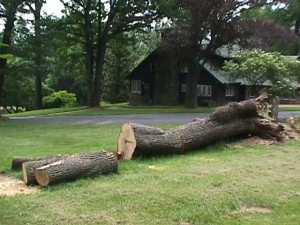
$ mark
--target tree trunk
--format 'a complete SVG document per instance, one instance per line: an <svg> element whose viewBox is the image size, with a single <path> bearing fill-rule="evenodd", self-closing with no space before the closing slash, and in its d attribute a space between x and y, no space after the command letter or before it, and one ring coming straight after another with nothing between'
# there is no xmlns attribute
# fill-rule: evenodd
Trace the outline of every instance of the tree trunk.
<svg viewBox="0 0 300 225"><path fill-rule="evenodd" d="M27 162L34 161L46 160L55 159L55 161L61 160L60 159L65 156L59 155L58 156L54 156L38 157L14 157L12 160L12 164L11 168L14 170L18 170L22 168L22 164Z"/></svg>
<svg viewBox="0 0 300 225"><path fill-rule="evenodd" d="M264 137L269 137L278 139L282 138L281 133L283 126L279 124L273 123L271 119L264 116L261 109L265 107L266 96L261 96L255 100L244 101L239 103L231 103L213 113L207 118L201 119L197 119L191 122L173 129L164 129L156 128L139 124L127 123L122 126L118 142L118 158L129 161L132 157L162 154L183 153L191 150L195 150L212 143L232 137L249 134Z"/></svg>
<svg viewBox="0 0 300 225"><path fill-rule="evenodd" d="M85 49L85 62L86 72L87 98L87 106L92 107L93 105L93 89L94 69L94 60L93 41L92 20L90 15L91 11L91 2L92 1L88 0L84 9L84 29Z"/></svg>
<svg viewBox="0 0 300 225"><path fill-rule="evenodd" d="M189 66L189 71L191 72L187 75L186 82L186 87L185 106L187 108L197 108L198 106L198 105L197 86L199 77L199 69L197 65L199 64L198 60L195 59L199 59L196 57L195 58L191 60L191 62Z"/></svg>
<svg viewBox="0 0 300 225"><path fill-rule="evenodd" d="M37 0L35 0L35 9L31 8L31 10L34 15L34 30L35 34L34 39L34 47L35 59L34 57L35 68L34 72L35 78L35 108L37 109L41 109L42 107L42 97L43 99L42 92L42 73L43 73L42 69L43 53L42 49L41 30L41 10L43 5L43 1Z"/></svg>
<svg viewBox="0 0 300 225"><path fill-rule="evenodd" d="M7 54L9 50L9 45L11 44L11 40L14 26L15 17L17 10L18 7L21 2L22 1L14 1L10 3L7 3L5 10L5 14L6 20L2 37L2 44L8 45L6 46L0 46L0 54ZM6 58L0 58L0 105L2 105L3 90L4 82L4 77L6 68L7 60Z"/></svg>
<svg viewBox="0 0 300 225"><path fill-rule="evenodd" d="M166 50L160 49L157 58L158 63L156 67L155 76L155 80L156 80L155 84L154 99L154 104L165 104L167 105L178 104L179 100L179 74L180 68L178 63L179 59L178 56L181 54L176 50ZM169 56L172 55L172 57Z"/></svg>
<svg viewBox="0 0 300 225"><path fill-rule="evenodd" d="M112 152L105 152L100 152L85 153L74 155L69 156L64 159L60 160L44 166L40 167L35 170L35 176L38 183L43 186L59 182L71 180L82 177L90 177L98 174L106 174L118 171L118 162L114 153Z"/></svg>
<svg viewBox="0 0 300 225"><path fill-rule="evenodd" d="M103 73L103 68L105 60L105 56L107 47L107 44L109 40L109 29L111 28L113 20L115 16L115 12L109 12L107 20L103 29L102 28L102 18L101 5L99 5L98 8L98 27L97 46L96 63L95 76L94 83L93 102L93 106L100 106L101 97L102 93Z"/></svg>
<svg viewBox="0 0 300 225"><path fill-rule="evenodd" d="M96 58L96 67L94 85L94 91L93 102L93 106L95 106L99 107L100 105L102 91L103 71L104 60L105 56L106 48L106 43L105 43L101 45L103 46L98 47L98 50Z"/></svg>
<svg viewBox="0 0 300 225"><path fill-rule="evenodd" d="M279 96L273 96L272 99L272 104L271 108L272 114L272 118L276 121L278 121L279 103Z"/></svg>

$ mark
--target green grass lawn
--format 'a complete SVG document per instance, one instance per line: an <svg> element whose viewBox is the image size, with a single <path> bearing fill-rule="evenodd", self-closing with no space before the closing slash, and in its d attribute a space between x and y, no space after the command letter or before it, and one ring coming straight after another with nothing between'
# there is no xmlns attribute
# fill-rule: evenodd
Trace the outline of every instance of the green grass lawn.
<svg viewBox="0 0 300 225"><path fill-rule="evenodd" d="M287 143L273 146L253 146L236 143L221 143L213 145L201 150L182 155L176 155L164 157L140 158L120 164L118 174L84 179L60 184L41 189L40 193L12 196L0 196L0 225L37 224L77 224L103 224L162 225L220 224L225 225L231 224L298 225L300 220L300 141L291 141ZM12 124L0 123L0 172L22 179L21 172L13 172L10 168L12 156L39 156L90 151L102 149L111 150L115 149L120 129L120 125L91 126L79 125L46 125Z"/></svg>

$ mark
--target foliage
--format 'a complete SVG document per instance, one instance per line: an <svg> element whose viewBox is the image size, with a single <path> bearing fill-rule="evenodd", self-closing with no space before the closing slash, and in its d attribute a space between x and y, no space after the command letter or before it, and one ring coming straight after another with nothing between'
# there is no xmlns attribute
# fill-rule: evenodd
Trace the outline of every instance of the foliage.
<svg viewBox="0 0 300 225"><path fill-rule="evenodd" d="M164 40L163 47L167 49L174 48L179 50L179 54L189 65L190 74L187 78L186 107L197 107L197 85L199 73L202 67L206 62L207 58L218 48L227 45L237 43L242 46L262 48L270 50L277 45L279 39L284 47L288 44L297 42L300 39L288 29L269 21L256 19L253 12L253 20L249 21L249 17L245 18L244 13L253 9L261 8L269 4L276 4L280 1L248 1L232 0L228 1L216 0L207 0L205 1L191 0L185 1L177 1L177 8L175 8L176 13L170 14L174 19L175 28L164 36ZM172 7L174 2L172 0Z"/></svg>
<svg viewBox="0 0 300 225"><path fill-rule="evenodd" d="M250 47L254 47L259 48L266 51L279 51L284 54L298 54L300 47L300 37L299 39L300 31L300 6L299 8L300 0L288 0L283 2L279 5L275 5L281 1L274 1L273 3L259 7L243 12L242 15L243 21L241 25L245 33L245 36L242 41L244 45Z"/></svg>
<svg viewBox="0 0 300 225"><path fill-rule="evenodd" d="M107 53L105 58L104 77L103 100L112 103L124 102L128 101L129 87L129 81L127 76L141 61L143 59L152 51L156 48L156 45L158 40L157 33L149 31L145 33L138 34L134 32L129 32L120 34L108 43Z"/></svg>
<svg viewBox="0 0 300 225"><path fill-rule="evenodd" d="M11 109L15 109L15 113L22 109L29 110L33 108L34 92L34 85L33 81L29 75L28 77L28 67L30 64L22 59L18 57L13 57L15 58L10 59L6 73L3 91L2 105L8 109L8 105Z"/></svg>
<svg viewBox="0 0 300 225"><path fill-rule="evenodd" d="M158 17L158 10L155 1L146 0L130 0L106 1L108 2L90 0L84 1L83 0L75 1L61 0L64 4L66 8L66 16L67 20L66 27L73 39L78 41L82 46L82 51L84 52L85 66L85 70L86 102L88 106L98 106L101 99L103 84L103 72L105 61L104 62L108 43L116 36L124 32L140 30L150 27L152 22Z"/></svg>
<svg viewBox="0 0 300 225"><path fill-rule="evenodd" d="M54 93L48 96L43 97L43 104L45 108L52 108L67 107L71 107L76 105L77 103L76 95L73 93L68 93L68 92L64 90L62 91L54 92Z"/></svg>
<svg viewBox="0 0 300 225"><path fill-rule="evenodd" d="M129 88L128 79L125 78L129 73L133 67L133 62L131 58L131 50L128 44L128 38L124 35L116 39L111 41L108 47L108 50L106 56L105 72L104 81L103 100L112 103L117 103L124 102L128 100L128 92L129 94L128 86Z"/></svg>
<svg viewBox="0 0 300 225"><path fill-rule="evenodd" d="M13 57L13 55L11 54L0 54L0 58L3 59L8 59ZM0 44L0 49L3 48L8 48L9 46L9 45L1 43Z"/></svg>
<svg viewBox="0 0 300 225"><path fill-rule="evenodd" d="M234 80L240 78L245 80L249 85L258 86L263 86L265 81L271 81L272 85L270 89L273 95L279 95L283 97L291 95L294 91L296 87L294 84L296 79L299 79L300 62L295 60L286 60L283 56L278 53L267 53L261 50L256 49L251 51L247 50L238 52L236 57L232 60L226 62L223 68L224 73L228 75Z"/></svg>
<svg viewBox="0 0 300 225"><path fill-rule="evenodd" d="M246 1L232 0L228 1L216 0L207 0L203 1L193 0L189 0L185 1L178 1L177 10L177 16L174 22L176 28L165 34L162 46L162 49L177 49L182 57L188 64L190 74L187 78L186 85L187 83L186 101L185 103L186 107L197 107L197 86L199 73L207 58L220 47L232 44L238 39L242 33L239 26L241 9L251 8L253 5L257 5L255 1ZM176 15L174 12L172 16ZM198 64L202 61L201 65Z"/></svg>
<svg viewBox="0 0 300 225"><path fill-rule="evenodd" d="M5 73L7 62L7 56L9 56L10 52L9 53L11 42L12 44L12 38L15 19L15 17L19 8L22 4L24 0L3 0L1 1L0 2L0 19L5 18L4 23L4 29L2 35L1 46L0 51L0 55L5 56L4 58L0 57L0 106L3 95L3 90L5 77ZM2 47L5 46L7 47Z"/></svg>
<svg viewBox="0 0 300 225"><path fill-rule="evenodd" d="M27 0L26 5L29 9L30 13L32 14L34 19L32 21L33 30L31 50L32 54L32 60L34 65L34 69L33 71L35 79L35 108L37 109L41 109L42 107L42 80L44 71L43 71L45 55L43 49L45 41L46 43L46 39L47 38L43 37L42 24L42 11L43 4L46 2L43 0L36 0L34 1L28 1Z"/></svg>

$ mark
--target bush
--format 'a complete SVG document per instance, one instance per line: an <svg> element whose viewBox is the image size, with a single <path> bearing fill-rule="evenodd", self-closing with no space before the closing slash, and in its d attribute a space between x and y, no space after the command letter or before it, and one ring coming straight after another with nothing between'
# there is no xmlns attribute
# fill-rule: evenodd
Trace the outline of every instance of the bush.
<svg viewBox="0 0 300 225"><path fill-rule="evenodd" d="M73 93L68 93L68 92L64 90L62 91L54 92L54 93L48 96L45 96L43 99L43 104L45 108L54 108L67 107L71 107L76 105L77 103L76 95Z"/></svg>

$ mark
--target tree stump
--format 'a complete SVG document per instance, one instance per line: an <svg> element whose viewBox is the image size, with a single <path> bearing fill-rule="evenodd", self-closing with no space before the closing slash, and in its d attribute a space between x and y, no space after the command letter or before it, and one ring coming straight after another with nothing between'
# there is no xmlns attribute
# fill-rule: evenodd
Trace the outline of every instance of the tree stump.
<svg viewBox="0 0 300 225"><path fill-rule="evenodd" d="M116 158L115 153L111 152L104 152L103 151L99 152L83 153L81 154L71 155L65 158L47 165L36 168L35 172L35 176L37 181L41 186L46 186L55 183L65 181L72 180L83 177L90 177L95 175L104 174L108 174L113 172L117 172L118 168L118 162Z"/></svg>
<svg viewBox="0 0 300 225"><path fill-rule="evenodd" d="M254 100L249 100L238 103L230 103L224 107L218 109L207 118L201 119L195 119L194 121L172 129L163 129L132 123L127 123L122 126L118 142L118 149L117 154L119 159L125 160L129 160L133 157L140 156L177 153L181 154L187 151L198 149L206 145L232 137L248 134L271 138L282 139L283 125L276 123L271 119L267 117L263 110L266 106L267 96L264 94Z"/></svg>

